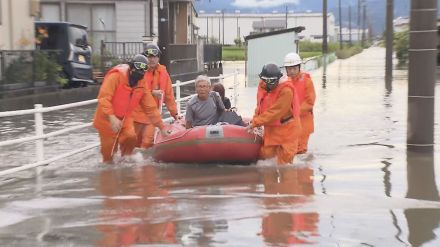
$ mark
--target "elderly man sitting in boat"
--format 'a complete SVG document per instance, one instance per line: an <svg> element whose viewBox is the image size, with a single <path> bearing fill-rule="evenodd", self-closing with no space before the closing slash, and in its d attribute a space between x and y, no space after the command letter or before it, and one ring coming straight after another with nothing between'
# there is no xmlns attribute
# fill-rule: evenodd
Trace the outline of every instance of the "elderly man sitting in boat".
<svg viewBox="0 0 440 247"><path fill-rule="evenodd" d="M185 118L186 122L185 126L187 129L198 126L216 124L220 115L225 111L225 107L218 93L214 91L211 91L211 85L210 78L204 75L199 75L195 80L195 90L197 94L192 98L188 102L186 108L186 113Z"/></svg>

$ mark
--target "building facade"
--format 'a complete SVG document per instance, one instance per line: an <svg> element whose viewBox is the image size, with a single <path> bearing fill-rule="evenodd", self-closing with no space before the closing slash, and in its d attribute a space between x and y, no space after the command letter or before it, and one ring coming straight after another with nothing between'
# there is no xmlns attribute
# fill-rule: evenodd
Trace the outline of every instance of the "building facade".
<svg viewBox="0 0 440 247"><path fill-rule="evenodd" d="M31 50L35 48L34 41L34 23L35 17L39 15L39 0L0 0L0 50Z"/></svg>
<svg viewBox="0 0 440 247"><path fill-rule="evenodd" d="M194 26L192 21L196 15L193 7L192 0L41 0L41 13L40 20L45 21L64 21L85 26L88 28L89 38L94 49L98 49L101 41L110 42L138 42L156 40L160 37L161 32L160 28L161 24L166 24L167 30L170 25L174 31L162 34L171 36L167 37L162 37L170 43L181 43L186 44L194 42Z"/></svg>
<svg viewBox="0 0 440 247"><path fill-rule="evenodd" d="M213 41L223 44L229 45L234 44L234 40L240 38L242 42L246 36L263 31L274 31L286 28L287 21L287 28L291 28L303 25L306 29L299 36L299 40L309 40L313 42L322 42L323 24L322 17L322 13L288 13L287 18L285 13L261 14L227 13L218 10L217 13L206 13L201 9L195 22L199 29L198 34L203 37L208 37L208 42L213 44ZM328 41L336 41L336 33L334 16L330 13L327 18L328 28Z"/></svg>

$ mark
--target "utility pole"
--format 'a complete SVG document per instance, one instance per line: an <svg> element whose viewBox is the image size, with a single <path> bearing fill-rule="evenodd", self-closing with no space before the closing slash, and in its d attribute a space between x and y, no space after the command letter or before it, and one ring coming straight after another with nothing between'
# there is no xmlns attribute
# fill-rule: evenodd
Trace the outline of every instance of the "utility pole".
<svg viewBox="0 0 440 247"><path fill-rule="evenodd" d="M224 45L224 11L222 8L222 45Z"/></svg>
<svg viewBox="0 0 440 247"><path fill-rule="evenodd" d="M218 42L220 45L221 39L221 30L220 25L221 23L220 12L221 14L220 10L216 10L216 12L218 15Z"/></svg>
<svg viewBox="0 0 440 247"><path fill-rule="evenodd" d="M323 38L322 45L322 52L323 54L327 54L328 52L327 33L327 0L323 0L323 33L322 40Z"/></svg>
<svg viewBox="0 0 440 247"><path fill-rule="evenodd" d="M237 37L236 39L241 41L239 30L239 20L240 10L235 10L236 18L236 27ZM241 46L240 41L239 45L240 44L239 46Z"/></svg>
<svg viewBox="0 0 440 247"><path fill-rule="evenodd" d="M285 27L287 30L288 24L288 6L286 2L285 11Z"/></svg>
<svg viewBox="0 0 440 247"><path fill-rule="evenodd" d="M393 47L393 31L394 33L393 26L393 0L387 0L386 5L386 53L385 80L387 84L391 84L392 78L392 69Z"/></svg>
<svg viewBox="0 0 440 247"><path fill-rule="evenodd" d="M411 0L409 50L408 96L407 150L433 152L434 148L434 103L435 95L436 71L437 42L438 38L437 33L437 0L427 0L423 1L415 0Z"/></svg>
<svg viewBox="0 0 440 247"><path fill-rule="evenodd" d="M351 10L351 5L349 5L348 14L349 18L348 16L349 20L349 45L351 48L352 44L352 25Z"/></svg>
<svg viewBox="0 0 440 247"><path fill-rule="evenodd" d="M207 42L205 43L209 44L209 19L207 15L206 17L206 21L207 29L206 27L207 36L206 34L207 40Z"/></svg>
<svg viewBox="0 0 440 247"><path fill-rule="evenodd" d="M361 0L358 0L358 8L357 15L358 13L357 18L358 16L357 23L357 30L358 28L357 37L357 41L359 42L361 39L360 33L361 25Z"/></svg>
<svg viewBox="0 0 440 247"><path fill-rule="evenodd" d="M338 0L339 19L339 47L342 51L343 46L342 41L343 43L342 36L342 17L341 4L341 0Z"/></svg>
<svg viewBox="0 0 440 247"><path fill-rule="evenodd" d="M366 4L363 4L363 16L362 27L362 31L361 46L364 47L365 45L365 40L366 36L365 32L366 26Z"/></svg>

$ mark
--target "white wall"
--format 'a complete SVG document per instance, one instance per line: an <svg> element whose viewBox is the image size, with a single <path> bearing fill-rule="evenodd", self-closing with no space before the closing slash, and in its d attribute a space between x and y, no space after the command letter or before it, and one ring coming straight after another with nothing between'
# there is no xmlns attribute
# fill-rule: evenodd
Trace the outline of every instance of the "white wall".
<svg viewBox="0 0 440 247"><path fill-rule="evenodd" d="M233 14L225 13L223 19L221 13L209 14L199 13L199 17L194 21L199 28L199 36L205 36L209 31L209 37L216 37L222 44L223 38L223 22L224 24L224 44L234 44L234 39L236 39L238 35L238 28L239 30L241 40L244 41L244 37L249 35L253 30L252 25L254 21L271 20L281 20L285 21L285 14L239 14L241 13ZM299 35L312 41L322 41L321 39L317 40L312 37L314 35L322 35L322 14L318 13L291 13L288 17L288 28L303 26L307 28ZM335 26L333 14L328 14L328 30L329 40L335 40ZM220 31L220 40L219 37L219 29ZM237 18L238 20L238 26L237 23Z"/></svg>
<svg viewBox="0 0 440 247"><path fill-rule="evenodd" d="M27 0L1 0L1 18L2 18L0 26L0 49L9 50L22 50L20 49L30 50L35 48L35 40L34 15L37 15L36 9L31 9L31 3L38 4L36 0L31 1Z"/></svg>

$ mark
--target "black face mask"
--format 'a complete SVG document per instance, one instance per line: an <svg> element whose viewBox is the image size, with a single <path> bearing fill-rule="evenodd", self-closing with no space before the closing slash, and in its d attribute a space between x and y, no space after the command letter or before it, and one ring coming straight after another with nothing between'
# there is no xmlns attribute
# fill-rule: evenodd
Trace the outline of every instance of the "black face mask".
<svg viewBox="0 0 440 247"><path fill-rule="evenodd" d="M129 83L130 87L135 87L137 84L139 80L140 80L144 77L144 73L136 70L135 70L131 72L129 78Z"/></svg>

